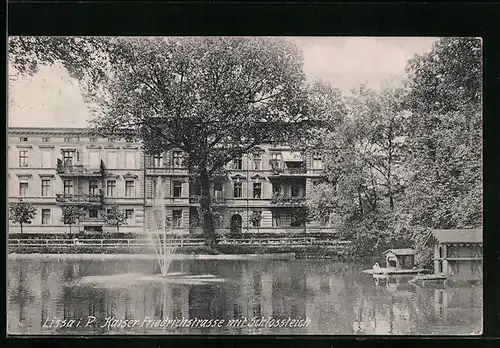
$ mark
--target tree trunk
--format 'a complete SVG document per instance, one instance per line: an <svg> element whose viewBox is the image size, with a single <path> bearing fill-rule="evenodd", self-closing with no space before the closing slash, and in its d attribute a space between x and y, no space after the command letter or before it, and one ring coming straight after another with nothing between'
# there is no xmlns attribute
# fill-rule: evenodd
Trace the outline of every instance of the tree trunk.
<svg viewBox="0 0 500 348"><path fill-rule="evenodd" d="M203 214L203 230L205 238L205 244L211 247L215 245L215 233L214 228L213 215L211 210L211 206L210 179L206 171L202 169L200 172L200 180L202 192L201 191L202 196L200 202L201 209Z"/></svg>
<svg viewBox="0 0 500 348"><path fill-rule="evenodd" d="M23 224L21 221L20 226L21 236L23 233Z"/></svg>
<svg viewBox="0 0 500 348"><path fill-rule="evenodd" d="M70 223L69 228L69 237L71 240L72 235L72 233L71 226L72 226Z"/></svg>
<svg viewBox="0 0 500 348"><path fill-rule="evenodd" d="M119 225L115 226L117 227L117 233L119 233Z"/></svg>

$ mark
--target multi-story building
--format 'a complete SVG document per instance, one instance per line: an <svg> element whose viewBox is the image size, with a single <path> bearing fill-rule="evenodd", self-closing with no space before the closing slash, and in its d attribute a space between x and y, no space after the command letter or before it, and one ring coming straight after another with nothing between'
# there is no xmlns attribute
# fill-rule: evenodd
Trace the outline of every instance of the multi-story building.
<svg viewBox="0 0 500 348"><path fill-rule="evenodd" d="M155 196L159 192L163 192L166 215L172 231L182 233L197 233L202 231L198 210L202 188L183 166L183 153L174 149L158 156L147 156L140 143L118 139L93 137L86 129L66 128L10 128L8 143L8 191L9 201L23 200L35 205L37 213L33 222L24 228L24 232L67 232L68 228L62 221L62 206L74 204L83 207L85 213L78 223L79 231L115 231L114 227L106 226L103 216L109 207L118 206L127 215L127 223L120 228L120 232L142 232L155 229L154 208L158 201ZM321 156L313 154L307 157L291 152L288 147L263 144L248 154L232 161L227 168L229 174L214 178L211 187L214 202L219 213L215 221L216 232L259 232L264 233L314 231L331 229L328 221L306 223L304 211L306 194L321 176L323 166ZM9 232L19 232L19 226L10 223ZM251 217L260 216L260 220ZM158 190L159 184L164 189Z"/></svg>

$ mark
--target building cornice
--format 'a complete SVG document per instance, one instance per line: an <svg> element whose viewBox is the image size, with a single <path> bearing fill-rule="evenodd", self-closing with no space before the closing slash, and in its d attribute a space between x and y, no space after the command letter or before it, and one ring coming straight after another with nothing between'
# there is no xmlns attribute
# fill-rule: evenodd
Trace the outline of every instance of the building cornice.
<svg viewBox="0 0 500 348"><path fill-rule="evenodd" d="M86 135L90 135L92 132L90 128L78 128L40 127L9 127L8 132L9 135L27 135L62 136L72 135L77 136Z"/></svg>
<svg viewBox="0 0 500 348"><path fill-rule="evenodd" d="M128 172L122 176L124 177L122 178L128 179L132 178L133 179L137 179L138 177L138 175L133 174L129 172Z"/></svg>
<svg viewBox="0 0 500 348"><path fill-rule="evenodd" d="M16 175L21 179L28 179L32 178L32 174L30 173L17 173Z"/></svg>
<svg viewBox="0 0 500 348"><path fill-rule="evenodd" d="M41 178L53 178L54 176L54 174L53 174L41 173L43 174L39 174L37 175Z"/></svg>

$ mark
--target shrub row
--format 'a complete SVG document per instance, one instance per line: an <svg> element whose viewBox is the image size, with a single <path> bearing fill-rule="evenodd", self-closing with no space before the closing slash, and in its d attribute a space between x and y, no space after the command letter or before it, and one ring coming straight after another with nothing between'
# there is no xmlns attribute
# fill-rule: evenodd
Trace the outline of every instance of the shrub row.
<svg viewBox="0 0 500 348"><path fill-rule="evenodd" d="M121 247L94 247L78 246L58 247L45 246L41 247L9 247L9 253L28 254L103 254L133 254L137 253L144 254L150 254L154 253L154 250L148 248L144 249ZM196 246L194 247L188 246L186 247L179 247L176 251L176 253L197 255L202 254L216 255L221 253L217 250L202 246Z"/></svg>
<svg viewBox="0 0 500 348"><path fill-rule="evenodd" d="M72 238L85 239L129 239L144 238L144 235L132 233L87 233L75 233L71 235L64 233L43 233L29 234L13 233L9 234L9 239L68 239ZM314 238L322 240L338 239L337 234L325 233L240 233L236 234L229 234L225 235L226 238L239 239L252 239L275 238L281 238L285 239L290 237L295 238ZM187 237L196 238L203 238L203 235L199 234L191 234Z"/></svg>
<svg viewBox="0 0 500 348"><path fill-rule="evenodd" d="M8 235L9 239L68 239L72 238L85 239L134 239L141 236L133 233L86 233L74 233L70 235L69 233L33 233L29 234L23 233L11 233Z"/></svg>

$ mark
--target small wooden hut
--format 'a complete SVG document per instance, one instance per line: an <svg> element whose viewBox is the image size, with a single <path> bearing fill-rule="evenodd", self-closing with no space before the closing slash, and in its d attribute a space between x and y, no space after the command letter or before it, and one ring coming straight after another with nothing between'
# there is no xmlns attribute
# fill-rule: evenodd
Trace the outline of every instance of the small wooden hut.
<svg viewBox="0 0 500 348"><path fill-rule="evenodd" d="M482 279L482 262L483 258L482 239L482 229L456 229L454 230L435 230L429 233L425 241L426 245L432 245L434 249L433 257L435 274L442 274L448 276L457 276L458 278L473 279Z"/></svg>
<svg viewBox="0 0 500 348"><path fill-rule="evenodd" d="M386 259L386 268L407 269L411 269L415 267L414 256L415 258L416 251L412 249L408 248L402 249L389 249L383 253Z"/></svg>

